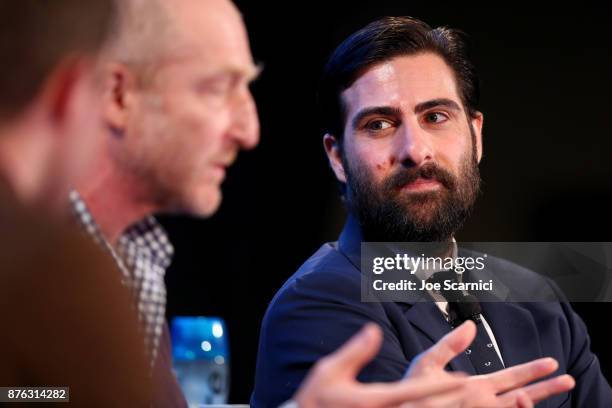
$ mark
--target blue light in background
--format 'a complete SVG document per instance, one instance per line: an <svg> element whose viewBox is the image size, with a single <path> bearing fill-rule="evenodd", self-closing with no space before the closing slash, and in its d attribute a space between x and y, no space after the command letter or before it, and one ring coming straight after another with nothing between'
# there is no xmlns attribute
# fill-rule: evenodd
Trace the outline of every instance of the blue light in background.
<svg viewBox="0 0 612 408"><path fill-rule="evenodd" d="M217 364L223 364L228 357L229 352L223 319L215 317L177 317L172 320L171 327L171 333L173 348L173 357L175 361L197 360L208 360L213 361Z"/></svg>

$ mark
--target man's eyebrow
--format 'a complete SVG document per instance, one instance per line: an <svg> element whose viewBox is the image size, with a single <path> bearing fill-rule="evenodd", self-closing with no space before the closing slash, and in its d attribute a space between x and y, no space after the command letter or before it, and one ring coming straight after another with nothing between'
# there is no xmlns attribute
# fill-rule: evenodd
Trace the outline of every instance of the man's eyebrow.
<svg viewBox="0 0 612 408"><path fill-rule="evenodd" d="M257 63L259 64L255 64L247 66L233 66L233 65L224 67L210 73L208 73L207 77L212 78L226 76L232 76L236 80L245 80L250 83L258 79L263 69L263 64Z"/></svg>
<svg viewBox="0 0 612 408"><path fill-rule="evenodd" d="M256 81L260 76L264 68L264 64L260 62L258 62L252 66L247 75L247 80L250 82Z"/></svg>
<svg viewBox="0 0 612 408"><path fill-rule="evenodd" d="M435 99L424 102L417 104L414 110L417 114L432 108L439 107L444 107L452 109L452 110L461 111L461 107L454 101L450 99L444 98L438 98L440 99Z"/></svg>
<svg viewBox="0 0 612 408"><path fill-rule="evenodd" d="M353 118L351 124L354 129L358 127L360 122L366 117L372 115L395 116L401 116L401 109L396 107L386 106L377 106L365 108L359 111Z"/></svg>

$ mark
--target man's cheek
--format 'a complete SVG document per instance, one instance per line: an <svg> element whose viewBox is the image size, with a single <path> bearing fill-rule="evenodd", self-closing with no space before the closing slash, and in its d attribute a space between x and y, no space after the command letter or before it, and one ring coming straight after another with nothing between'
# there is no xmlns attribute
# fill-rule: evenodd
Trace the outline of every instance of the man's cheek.
<svg viewBox="0 0 612 408"><path fill-rule="evenodd" d="M374 167L376 171L383 174L388 172L392 165L391 161L389 160L383 160L381 161L375 162Z"/></svg>
<svg viewBox="0 0 612 408"><path fill-rule="evenodd" d="M446 151L442 152L439 150L435 160L435 164L440 168L446 171L456 177L460 171L463 159L463 149L454 149L450 152L447 147Z"/></svg>

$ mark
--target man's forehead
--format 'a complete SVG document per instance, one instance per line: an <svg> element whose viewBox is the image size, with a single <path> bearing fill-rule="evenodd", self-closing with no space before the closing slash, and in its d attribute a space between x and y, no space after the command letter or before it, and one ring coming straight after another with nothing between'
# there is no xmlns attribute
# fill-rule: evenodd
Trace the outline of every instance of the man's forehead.
<svg viewBox="0 0 612 408"><path fill-rule="evenodd" d="M218 53L201 52L196 48L186 48L184 52L175 51L172 55L168 55L161 59L157 66L162 67L167 67L173 69L179 69L185 72L190 72L200 77L210 78L224 76L232 76L250 82L257 79L263 69L263 65L254 62L250 53L241 55L233 53L224 54Z"/></svg>
<svg viewBox="0 0 612 408"><path fill-rule="evenodd" d="M170 11L169 17L178 35L177 41L187 42L192 45L217 51L227 48L243 47L248 41L246 30L241 14L229 0L207 0L201 1L183 0L179 2L181 6Z"/></svg>
<svg viewBox="0 0 612 408"><path fill-rule="evenodd" d="M175 28L174 43L172 49L167 52L164 59L165 64L182 64L203 65L196 69L207 71L210 75L218 71L237 73L247 77L253 77L257 75L257 68L252 59L247 33L241 16L232 4L225 0L209 0L205 1L186 1L182 10L175 10L172 23Z"/></svg>
<svg viewBox="0 0 612 408"><path fill-rule="evenodd" d="M231 0L166 0L167 11L175 17L184 21L191 18L200 19L209 17L211 21L223 18L242 19L241 14Z"/></svg>
<svg viewBox="0 0 612 408"><path fill-rule="evenodd" d="M424 53L408 56L400 56L373 66L368 69L348 88L341 95L347 111L358 110L366 106L392 106L411 110L415 106L425 101L444 98L460 102L455 76L452 70L441 57L432 53Z"/></svg>

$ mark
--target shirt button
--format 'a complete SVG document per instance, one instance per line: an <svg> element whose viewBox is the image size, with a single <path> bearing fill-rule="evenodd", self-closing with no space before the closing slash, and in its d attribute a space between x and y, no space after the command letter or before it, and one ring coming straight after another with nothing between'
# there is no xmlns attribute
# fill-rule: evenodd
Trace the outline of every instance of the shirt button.
<svg viewBox="0 0 612 408"><path fill-rule="evenodd" d="M493 344L492 343L488 343L487 346L488 348L492 348L493 346Z"/></svg>
<svg viewBox="0 0 612 408"><path fill-rule="evenodd" d="M470 355L472 351L470 350L472 349L467 348L469 349L466 349L465 353L468 355Z"/></svg>

